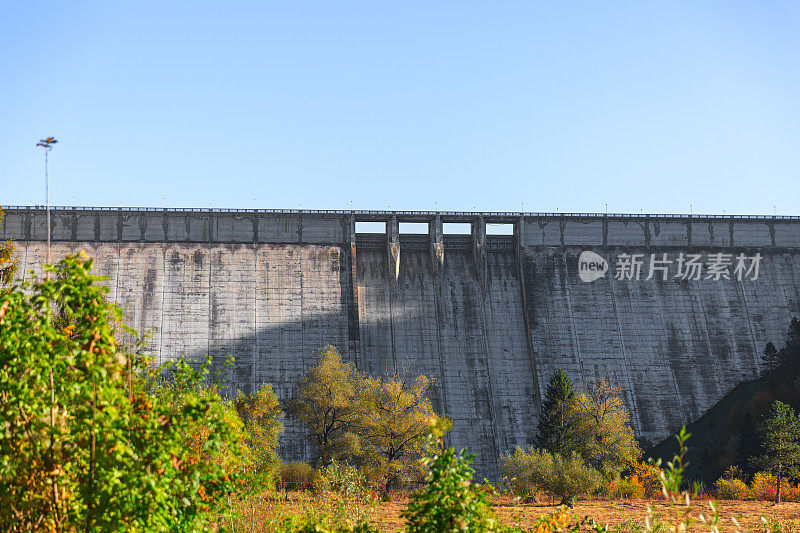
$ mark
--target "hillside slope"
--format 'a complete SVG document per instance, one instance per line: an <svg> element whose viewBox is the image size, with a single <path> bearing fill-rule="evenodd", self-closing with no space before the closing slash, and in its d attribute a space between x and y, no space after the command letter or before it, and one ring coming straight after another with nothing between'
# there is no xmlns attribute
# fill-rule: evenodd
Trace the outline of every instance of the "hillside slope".
<svg viewBox="0 0 800 533"><path fill-rule="evenodd" d="M732 390L702 416L686 428L692 435L689 442L687 478L710 483L717 479L730 465L739 465L745 473L753 472L748 459L758 452L758 422L774 400L779 400L790 405L797 410L800 406L800 321L794 318L789 329L785 346L780 352L781 363L758 378L741 384ZM647 451L648 456L666 461L671 460L677 450L675 437L669 437Z"/></svg>

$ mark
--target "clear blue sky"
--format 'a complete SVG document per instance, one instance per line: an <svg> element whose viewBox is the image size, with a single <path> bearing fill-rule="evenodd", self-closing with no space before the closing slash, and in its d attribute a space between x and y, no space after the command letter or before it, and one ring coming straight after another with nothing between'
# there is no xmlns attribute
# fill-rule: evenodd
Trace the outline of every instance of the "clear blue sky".
<svg viewBox="0 0 800 533"><path fill-rule="evenodd" d="M44 203L43 156L34 146L39 137L52 135L61 140L51 155L51 203L58 205L241 207L277 208L499 210L592 211L637 212L707 212L800 214L800 3L794 2L285 2L5 2L0 19L0 205Z"/></svg>

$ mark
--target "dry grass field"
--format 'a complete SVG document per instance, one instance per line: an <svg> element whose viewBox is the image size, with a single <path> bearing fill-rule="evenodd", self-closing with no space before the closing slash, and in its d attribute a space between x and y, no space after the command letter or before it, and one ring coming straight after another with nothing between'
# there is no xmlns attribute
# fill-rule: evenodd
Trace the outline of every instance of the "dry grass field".
<svg viewBox="0 0 800 533"><path fill-rule="evenodd" d="M382 502L371 505L358 505L333 497L316 497L306 492L291 492L278 499L268 498L251 500L239 508L240 518L230 529L234 531L248 531L271 532L280 530L279 521L290 515L312 514L331 518L357 520L366 518L375 526L388 533L402 531L404 522L400 515L409 501L402 496L391 502ZM800 503L784 503L778 506L770 502L725 500L717 502L721 518L720 531L800 531ZM589 517L599 524L608 525L610 530L623 532L642 531L648 506L652 508L653 515L665 517L670 513L663 500L594 500L578 502L572 512L577 517ZM521 503L509 497L495 496L492 501L496 512L503 524L519 527L530 529L538 516L554 512L559 506L545 503ZM709 514L708 500L696 501L696 514ZM731 518L737 519L741 527L736 527ZM698 531L708 531L708 528L697 528Z"/></svg>
<svg viewBox="0 0 800 533"><path fill-rule="evenodd" d="M764 531L764 526L761 517L766 517L770 523L782 522L786 531L800 531L800 503L786 503L776 506L772 502L750 501L717 501L717 507L722 519L720 530L733 532L736 528L730 518L735 517L743 529ZM599 524L613 526L622 526L621 531L633 525L642 525L647 514L647 505L651 506L654 515L667 513L668 509L662 500L598 500L578 502L572 512L581 517L589 516ZM495 510L504 524L525 526L535 520L539 515L553 512L558 506L539 503L522 504L507 497L495 497L493 501ZM400 513L407 503L404 499L392 502L381 503L370 513L371 521L381 529L390 532L402 531L403 523ZM697 505L698 513L709 511L706 501Z"/></svg>

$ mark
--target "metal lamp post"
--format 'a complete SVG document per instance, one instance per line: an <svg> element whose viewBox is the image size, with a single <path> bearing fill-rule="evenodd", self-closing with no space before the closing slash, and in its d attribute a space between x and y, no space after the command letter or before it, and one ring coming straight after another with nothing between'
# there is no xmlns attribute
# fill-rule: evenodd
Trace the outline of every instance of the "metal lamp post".
<svg viewBox="0 0 800 533"><path fill-rule="evenodd" d="M53 137L48 137L44 139L40 139L36 146L44 148L45 158L45 176L46 206L47 228L47 242L46 263L50 265L51 259L51 245L50 247L51 235L50 206L49 205L49 166L48 155L53 145L59 142Z"/></svg>

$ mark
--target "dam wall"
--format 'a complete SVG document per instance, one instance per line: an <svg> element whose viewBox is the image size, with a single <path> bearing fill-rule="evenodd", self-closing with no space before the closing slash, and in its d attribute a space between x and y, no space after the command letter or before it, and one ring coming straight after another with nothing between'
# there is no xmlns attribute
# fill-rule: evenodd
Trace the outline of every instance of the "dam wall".
<svg viewBox="0 0 800 533"><path fill-rule="evenodd" d="M95 272L109 277L110 297L121 305L132 328L150 332L148 347L160 361L184 355L200 360L209 354L219 368L230 355L236 358L231 377L233 387L248 391L270 382L281 399L287 399L303 371L314 363L314 350L331 343L361 370L374 375L428 375L435 380L429 394L437 410L455 420L450 443L479 454L475 465L482 476L498 477L498 454L515 446L532 444L548 377L562 367L580 387L605 377L622 388L636 434L655 443L702 414L737 384L760 375L760 353L768 340L780 344L792 315L800 315L800 218L758 217L340 211L241 211L57 208L51 212L52 260L84 248L95 260ZM16 239L22 278L28 268L39 272L46 255L46 218L43 208L5 207L6 216L0 237ZM307 458L313 450L299 428L287 419L280 452L287 458ZM591 282L581 278L581 254L588 251L607 261L608 272ZM680 276L683 261L695 255L705 268L699 278ZM356 233L357 222L382 222L387 226L384 233ZM402 222L425 222L426 234L401 234ZM448 223L468 223L466 234L447 234ZM642 272L616 272L630 257ZM727 276L708 276L719 262L728 263ZM493 224L505 224L509 234L491 234ZM651 261L660 266L648 280ZM757 272L741 270L757 261Z"/></svg>

